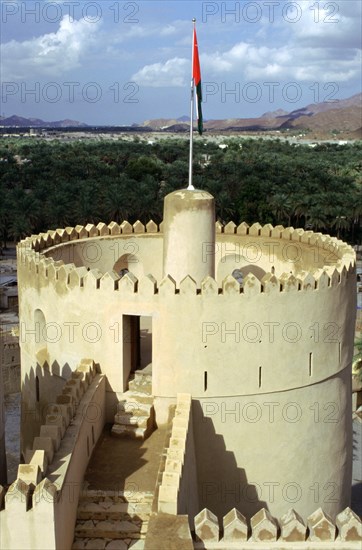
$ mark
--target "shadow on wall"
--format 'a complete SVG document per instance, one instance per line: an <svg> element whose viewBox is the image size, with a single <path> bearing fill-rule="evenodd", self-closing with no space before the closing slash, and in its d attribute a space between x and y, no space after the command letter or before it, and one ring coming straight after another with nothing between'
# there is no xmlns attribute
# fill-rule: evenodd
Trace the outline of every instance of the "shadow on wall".
<svg viewBox="0 0 362 550"><path fill-rule="evenodd" d="M215 432L214 426L211 418L204 416L201 403L193 400L193 423L195 439L195 446L199 493L199 500L200 510L207 508L219 517L219 521L235 506L248 520L262 508L268 509L267 502L259 500L256 486L249 483L244 469L237 466L234 454L226 449L224 438Z"/></svg>
<svg viewBox="0 0 362 550"><path fill-rule="evenodd" d="M42 365L38 363L26 375L22 382L21 411L21 453L24 460L25 450L32 448L34 437L38 436L40 431L40 426L45 423L46 415L48 414L49 406L56 403L57 396L62 393L62 390L66 382L71 376L72 371L69 364L65 363L62 368L56 360L50 365L46 360Z"/></svg>
<svg viewBox="0 0 362 550"><path fill-rule="evenodd" d="M126 272L130 272L134 274L138 278L143 276L144 274L142 263L139 258L135 255L131 253L127 253L122 255L114 264L113 269L119 276L123 276ZM134 248L136 245L129 243L128 247Z"/></svg>
<svg viewBox="0 0 362 550"><path fill-rule="evenodd" d="M216 270L217 276L217 282L221 285L224 278L231 274L238 280L238 277L235 277L234 272L240 273L241 279L246 277L246 275L250 273L260 280L263 278L266 273L266 271L254 263L253 265L249 263L245 265L245 261L242 257L234 254L224 256L219 262ZM271 271L273 272L274 269L271 265Z"/></svg>

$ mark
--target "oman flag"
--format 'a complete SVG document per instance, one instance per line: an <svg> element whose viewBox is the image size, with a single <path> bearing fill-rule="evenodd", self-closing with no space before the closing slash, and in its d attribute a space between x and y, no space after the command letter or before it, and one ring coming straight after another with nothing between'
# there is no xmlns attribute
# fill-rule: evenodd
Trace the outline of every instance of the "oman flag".
<svg viewBox="0 0 362 550"><path fill-rule="evenodd" d="M197 98L196 105L196 110L198 125L198 132L202 136L203 128L202 106L201 108L202 97L201 76L198 46L195 26L194 28L193 41L193 77L194 85L196 88L196 94Z"/></svg>

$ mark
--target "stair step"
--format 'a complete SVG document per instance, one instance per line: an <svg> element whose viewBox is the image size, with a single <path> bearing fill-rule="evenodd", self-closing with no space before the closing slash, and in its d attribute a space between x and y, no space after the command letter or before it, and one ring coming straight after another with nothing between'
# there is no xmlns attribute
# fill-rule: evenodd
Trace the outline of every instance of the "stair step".
<svg viewBox="0 0 362 550"><path fill-rule="evenodd" d="M146 393L147 395L151 395L152 393L152 381L148 382L147 380L143 379L142 381L138 378L133 379L135 380L130 380L128 384L129 391L134 391L142 393Z"/></svg>
<svg viewBox="0 0 362 550"><path fill-rule="evenodd" d="M116 437L127 437L139 439L145 439L152 431L152 427L147 426L145 427L140 427L129 425L114 424L111 430L112 435Z"/></svg>
<svg viewBox="0 0 362 550"><path fill-rule="evenodd" d="M146 394L139 393L133 392L128 394L123 394L123 398L119 402L117 406L119 412L127 412L134 413L134 411L145 411L149 412L152 407L153 403L153 397Z"/></svg>
<svg viewBox="0 0 362 550"><path fill-rule="evenodd" d="M142 521L147 521L151 511L151 503L147 503L139 502L141 503L107 502L88 502L84 501L79 503L77 517L79 520L94 519L92 520L111 519L122 519L127 520L132 516L136 517Z"/></svg>
<svg viewBox="0 0 362 550"><path fill-rule="evenodd" d="M75 529L75 537L87 538L91 538L126 539L124 538L137 539L144 538L148 527L148 523L133 519L132 521L126 520L110 520L78 520Z"/></svg>
<svg viewBox="0 0 362 550"><path fill-rule="evenodd" d="M81 492L79 502L92 502L105 505L106 506L110 506L117 503L123 503L135 505L136 504L151 504L154 497L154 493L149 491L148 492L144 491L110 491L88 489Z"/></svg>
<svg viewBox="0 0 362 550"><path fill-rule="evenodd" d="M131 380L128 385L129 387L129 391L134 392L140 393L144 393L148 395L152 395L152 383L148 382L145 381L141 383L137 380L135 379L136 380Z"/></svg>
<svg viewBox="0 0 362 550"><path fill-rule="evenodd" d="M152 373L148 374L141 371L136 371L134 376L134 380L136 383L141 385L146 384L151 384L152 382Z"/></svg>
<svg viewBox="0 0 362 550"><path fill-rule="evenodd" d="M132 539L130 545L126 542L120 539L114 539L110 541L105 539L92 539L77 537L72 546L72 550L136 550L144 550L145 546L145 539Z"/></svg>
<svg viewBox="0 0 362 550"><path fill-rule="evenodd" d="M119 413L115 415L114 419L114 423L124 425L130 425L140 427L147 427L147 425L150 419L150 416L134 415L133 415L126 413Z"/></svg>

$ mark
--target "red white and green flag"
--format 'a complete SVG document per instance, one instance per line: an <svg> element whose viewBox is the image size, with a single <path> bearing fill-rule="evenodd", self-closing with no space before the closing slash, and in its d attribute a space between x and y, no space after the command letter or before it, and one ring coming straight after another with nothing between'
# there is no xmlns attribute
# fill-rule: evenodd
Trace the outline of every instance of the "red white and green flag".
<svg viewBox="0 0 362 550"><path fill-rule="evenodd" d="M202 95L201 76L199 56L198 45L196 31L194 26L193 39L193 67L192 74L194 85L196 89L196 111L198 126L198 131L201 136L203 131L203 127L202 106L201 107L202 100Z"/></svg>

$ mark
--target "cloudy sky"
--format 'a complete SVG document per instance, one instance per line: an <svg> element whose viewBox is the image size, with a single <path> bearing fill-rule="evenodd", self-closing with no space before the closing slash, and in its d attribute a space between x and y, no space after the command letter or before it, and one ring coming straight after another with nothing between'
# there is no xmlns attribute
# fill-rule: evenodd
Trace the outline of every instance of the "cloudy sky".
<svg viewBox="0 0 362 550"><path fill-rule="evenodd" d="M189 114L192 28L192 18L196 17L203 87L205 119L261 116L265 112L281 108L288 111L313 103L349 97L361 91L361 0L318 1L314 0L243 0L239 1L159 0L110 1L64 0L1 0L2 56L1 60L2 94L1 115L8 116L15 114L47 120L75 119L90 124L123 125L155 118L175 118Z"/></svg>

